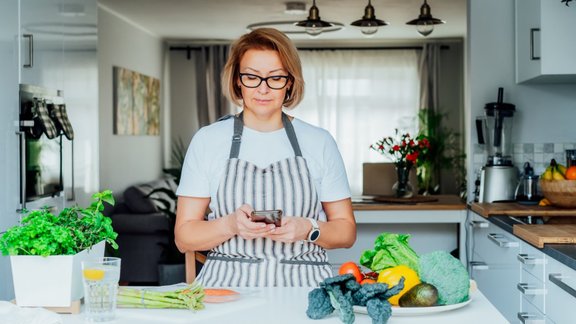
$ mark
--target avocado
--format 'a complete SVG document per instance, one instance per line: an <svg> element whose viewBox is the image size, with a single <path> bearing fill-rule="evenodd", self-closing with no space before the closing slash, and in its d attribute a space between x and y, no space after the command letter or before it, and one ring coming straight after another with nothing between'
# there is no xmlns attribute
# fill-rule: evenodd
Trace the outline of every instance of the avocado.
<svg viewBox="0 0 576 324"><path fill-rule="evenodd" d="M413 287L400 297L399 302L399 306L404 307L424 307L433 306L437 304L438 298L438 291L436 287L430 284L426 283L420 283Z"/></svg>

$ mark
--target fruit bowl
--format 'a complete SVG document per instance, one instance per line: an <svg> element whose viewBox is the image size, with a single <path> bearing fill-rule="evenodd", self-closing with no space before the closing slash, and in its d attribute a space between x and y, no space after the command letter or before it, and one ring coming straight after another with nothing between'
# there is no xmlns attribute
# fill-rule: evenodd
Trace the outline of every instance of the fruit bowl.
<svg viewBox="0 0 576 324"><path fill-rule="evenodd" d="M553 205L561 207L570 208L576 208L576 180L540 180L540 187L544 197L548 199Z"/></svg>

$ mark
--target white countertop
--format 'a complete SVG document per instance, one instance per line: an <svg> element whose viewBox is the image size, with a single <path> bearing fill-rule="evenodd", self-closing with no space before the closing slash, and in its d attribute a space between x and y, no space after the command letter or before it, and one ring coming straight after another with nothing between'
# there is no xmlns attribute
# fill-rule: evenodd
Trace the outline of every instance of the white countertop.
<svg viewBox="0 0 576 324"><path fill-rule="evenodd" d="M329 323L341 323L336 311L332 315L321 320L311 320L306 315L308 300L307 295L311 288L253 288L255 289L238 290L245 294L240 300L219 304L207 304L204 310L193 312L186 310L165 310L117 309L117 319L107 324L188 323L228 323L232 324L243 323L301 323L305 322L322 324ZM496 324L508 322L484 296L481 292L475 291L472 295L472 301L467 305L459 309L439 313L416 316L392 316L388 322L390 324L408 323L413 324L423 323L462 324L485 323ZM84 314L62 315L65 324L77 324L84 323ZM364 314L356 314L356 323L372 323L370 317Z"/></svg>

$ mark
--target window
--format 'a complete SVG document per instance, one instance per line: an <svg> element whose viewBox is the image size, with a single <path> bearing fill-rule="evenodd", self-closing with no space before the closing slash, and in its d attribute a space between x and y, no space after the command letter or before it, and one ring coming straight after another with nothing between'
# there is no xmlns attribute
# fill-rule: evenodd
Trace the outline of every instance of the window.
<svg viewBox="0 0 576 324"><path fill-rule="evenodd" d="M300 50L306 87L304 99L297 109L289 112L293 115L309 123L327 129L335 139L343 157L353 195L360 195L362 191L362 162L388 162L383 156L368 147L384 136L393 135L396 127L416 134L417 128L420 87L418 68L418 58L415 50Z"/></svg>

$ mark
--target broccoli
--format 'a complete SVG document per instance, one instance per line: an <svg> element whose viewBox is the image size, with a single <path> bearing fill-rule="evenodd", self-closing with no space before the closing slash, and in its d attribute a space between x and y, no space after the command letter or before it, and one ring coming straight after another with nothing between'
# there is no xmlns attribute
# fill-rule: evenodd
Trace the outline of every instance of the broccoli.
<svg viewBox="0 0 576 324"><path fill-rule="evenodd" d="M437 251L422 255L419 260L420 272L420 277L421 281L431 284L437 288L438 292L438 305L447 305L454 304L466 301L468 298L470 283L469 275L466 269L460 261L452 256L448 252L442 251Z"/></svg>
<svg viewBox="0 0 576 324"><path fill-rule="evenodd" d="M339 316L341 321L346 324L352 324L355 320L355 315L353 309L353 305L366 306L368 314L372 319L375 324L386 323L392 312L391 306L387 299L402 290L404 286L404 278L395 286L389 289L388 285L380 283L359 285L352 274L346 274L338 276L327 278L320 284L320 288L313 289L308 295L308 308L306 312L307 316L312 319L320 319L330 315L336 308L339 312Z"/></svg>
<svg viewBox="0 0 576 324"><path fill-rule="evenodd" d="M309 292L308 297L309 302L307 311L306 312L307 316L312 319L321 319L331 314L335 310L330 301L330 298L326 290L322 288L316 288Z"/></svg>
<svg viewBox="0 0 576 324"><path fill-rule="evenodd" d="M368 314L372 319L372 324L386 324L392 313L391 304L387 300L383 300L376 298L368 300L366 305Z"/></svg>

